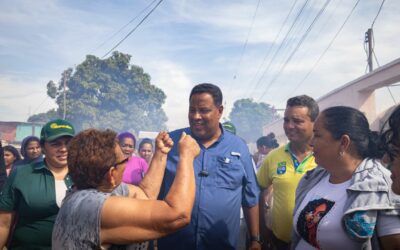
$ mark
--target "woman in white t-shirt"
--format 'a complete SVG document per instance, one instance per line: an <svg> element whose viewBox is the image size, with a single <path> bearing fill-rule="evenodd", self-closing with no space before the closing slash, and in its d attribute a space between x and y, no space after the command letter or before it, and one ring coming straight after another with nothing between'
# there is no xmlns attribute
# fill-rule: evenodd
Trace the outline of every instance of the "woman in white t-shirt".
<svg viewBox="0 0 400 250"><path fill-rule="evenodd" d="M400 201L400 196L395 195L390 188L391 184L390 172L381 165L379 160L373 160L381 158L382 153L378 148L377 140L378 135L370 130L366 117L359 111L349 107L340 106L326 109L319 115L314 125L314 135L312 142L316 162L319 166L314 170L308 172L301 181L296 192L296 202L294 213L292 248L297 250L310 249L395 249L400 246L400 219L399 215Z"/></svg>

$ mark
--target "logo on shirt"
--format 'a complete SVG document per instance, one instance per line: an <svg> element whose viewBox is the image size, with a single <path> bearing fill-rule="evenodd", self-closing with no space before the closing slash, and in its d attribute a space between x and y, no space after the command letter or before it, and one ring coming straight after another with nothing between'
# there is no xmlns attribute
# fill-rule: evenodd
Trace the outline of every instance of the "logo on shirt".
<svg viewBox="0 0 400 250"><path fill-rule="evenodd" d="M285 174L286 170L286 162L279 162L277 168L277 174L280 175Z"/></svg>

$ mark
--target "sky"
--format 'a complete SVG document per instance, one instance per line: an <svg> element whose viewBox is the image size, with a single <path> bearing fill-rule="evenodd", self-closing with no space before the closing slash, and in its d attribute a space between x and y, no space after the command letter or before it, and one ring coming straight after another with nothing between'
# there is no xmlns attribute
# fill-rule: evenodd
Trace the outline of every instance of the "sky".
<svg viewBox="0 0 400 250"><path fill-rule="evenodd" d="M374 67L386 64L400 57L400 2L396 0L385 0L380 13L376 19L382 0L175 0L162 2L154 11L116 50L132 55L131 63L141 67L151 76L151 83L164 91L167 97L163 107L169 119L167 125L170 130L187 126L188 97L192 87L199 83L208 82L218 85L224 93L224 119L228 118L230 110L237 99L251 98L255 101L268 103L279 109L284 108L286 99L294 95L307 94L317 99L329 92L365 74L367 69L367 58L364 45L365 32L373 25L374 37ZM0 121L26 121L30 115L44 112L56 107L55 102L46 95L46 85L50 80L59 81L63 70L80 64L89 53L101 58L132 30L139 21L159 1L145 0L57 0L0 0ZM400 86L394 85L379 91L378 98L385 106L400 102ZM393 98L388 94L391 90Z"/></svg>

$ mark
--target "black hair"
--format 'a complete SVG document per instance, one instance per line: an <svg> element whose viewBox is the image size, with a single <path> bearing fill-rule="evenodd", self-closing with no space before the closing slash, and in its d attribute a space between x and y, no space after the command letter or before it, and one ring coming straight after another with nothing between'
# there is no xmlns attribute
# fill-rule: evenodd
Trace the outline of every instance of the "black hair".
<svg viewBox="0 0 400 250"><path fill-rule="evenodd" d="M256 143L257 147L265 146L269 148L276 148L280 146L275 138L275 134L274 133L270 133L266 136L263 136L257 139Z"/></svg>
<svg viewBox="0 0 400 250"><path fill-rule="evenodd" d="M144 144L150 144L153 148L153 141L149 138L143 138L140 143L139 146L139 152L140 150Z"/></svg>
<svg viewBox="0 0 400 250"><path fill-rule="evenodd" d="M18 151L14 146L11 145L7 145L3 147L3 150L6 151L11 152L14 156L16 158L14 162L20 161L21 159L21 157Z"/></svg>
<svg viewBox="0 0 400 250"><path fill-rule="evenodd" d="M379 136L377 132L370 130L368 121L365 115L358 110L350 107L342 106L335 106L327 109L322 112L324 119L324 126L332 135L334 139L339 140L344 135L348 135L350 138L358 154L362 159L367 158L381 158L383 155L383 151L379 149Z"/></svg>
<svg viewBox="0 0 400 250"><path fill-rule="evenodd" d="M214 105L217 106L217 107L222 105L223 97L222 93L219 87L213 84L209 83L203 83L196 85L191 91L189 98L189 101L193 95L198 94L207 93L211 95L213 97Z"/></svg>
<svg viewBox="0 0 400 250"><path fill-rule="evenodd" d="M293 107L298 106L307 107L308 109L308 114L311 119L311 121L315 121L319 113L319 107L317 102L312 98L306 95L299 95L301 96L296 96L288 99L287 102L287 107Z"/></svg>
<svg viewBox="0 0 400 250"><path fill-rule="evenodd" d="M381 140L381 147L388 155L391 161L392 160L397 156L400 156L400 105L398 105L391 114L387 121L385 123L382 129L380 138ZM382 131L386 128L386 124L388 127L386 131Z"/></svg>

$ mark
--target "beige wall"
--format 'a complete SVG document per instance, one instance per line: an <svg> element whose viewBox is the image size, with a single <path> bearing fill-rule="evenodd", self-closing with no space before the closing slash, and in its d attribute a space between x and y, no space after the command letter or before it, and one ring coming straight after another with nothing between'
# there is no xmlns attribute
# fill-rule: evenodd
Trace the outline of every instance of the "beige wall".
<svg viewBox="0 0 400 250"><path fill-rule="evenodd" d="M375 90L398 82L400 81L400 58L377 69L372 72L350 82L341 87L334 90L318 99L317 101L321 111L332 106L336 106L340 105L353 107L365 113L371 125L371 129L375 130L379 130L382 123L382 120L388 112L378 113L376 107ZM265 135L271 132L274 132L280 143L286 142L286 138L284 134L282 126L284 121L281 119L279 120L267 125L263 129L263 134Z"/></svg>

